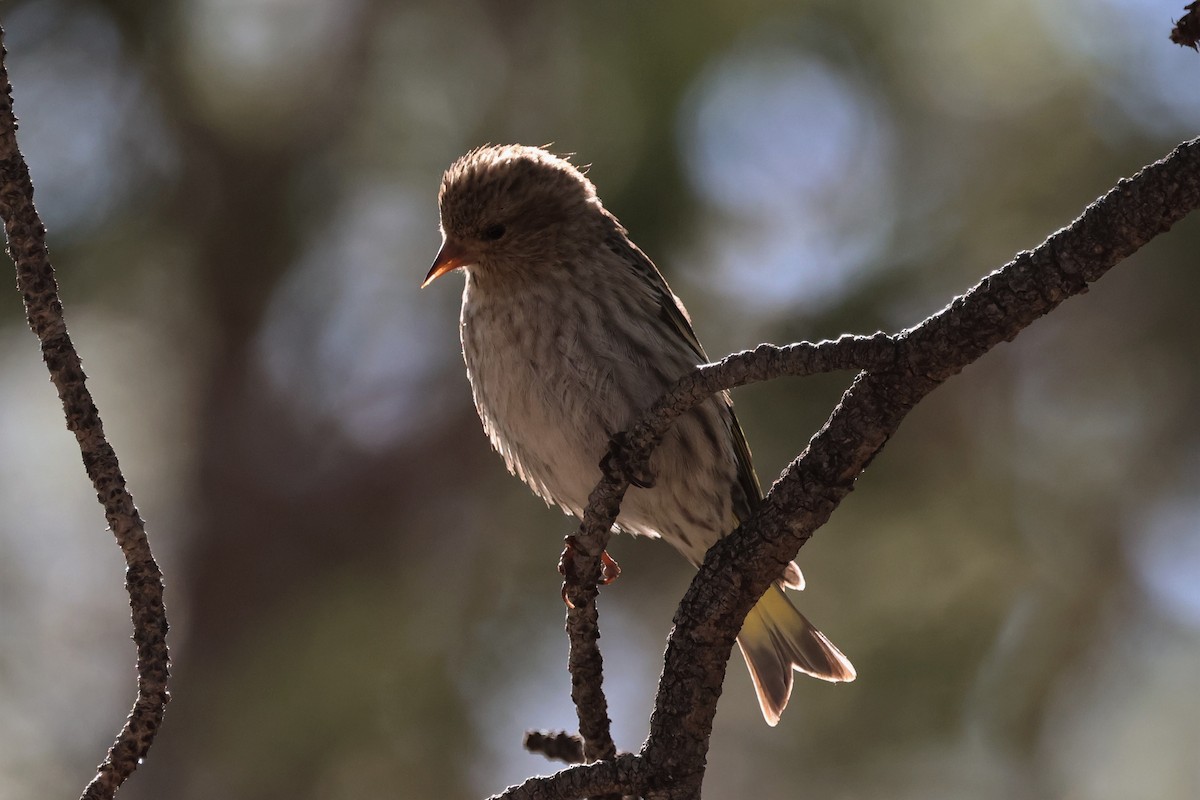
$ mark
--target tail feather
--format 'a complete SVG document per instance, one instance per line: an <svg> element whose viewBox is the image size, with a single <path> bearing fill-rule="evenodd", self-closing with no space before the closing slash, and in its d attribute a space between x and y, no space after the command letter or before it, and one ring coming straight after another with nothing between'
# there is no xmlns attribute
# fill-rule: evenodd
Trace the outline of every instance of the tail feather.
<svg viewBox="0 0 1200 800"><path fill-rule="evenodd" d="M776 725L789 699L793 683L793 670L798 670L818 678L833 682L847 682L855 679L856 671L848 659L793 606L779 585L773 585L748 614L738 638L738 643L750 671L763 715L769 725Z"/></svg>
<svg viewBox="0 0 1200 800"><path fill-rule="evenodd" d="M794 560L786 566L781 582L785 587L795 590L803 590L805 587L805 580L802 573Z"/></svg>

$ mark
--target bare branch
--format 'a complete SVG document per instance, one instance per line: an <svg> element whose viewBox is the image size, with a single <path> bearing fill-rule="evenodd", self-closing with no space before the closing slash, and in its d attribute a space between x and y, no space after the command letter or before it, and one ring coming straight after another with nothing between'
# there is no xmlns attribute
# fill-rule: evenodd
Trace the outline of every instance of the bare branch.
<svg viewBox="0 0 1200 800"><path fill-rule="evenodd" d="M584 763L583 744L581 737L562 731L552 733L545 731L527 731L525 735L524 746L528 751L542 754L551 760L558 760L571 764Z"/></svg>
<svg viewBox="0 0 1200 800"><path fill-rule="evenodd" d="M673 420L717 391L776 377L851 368L862 370L808 448L782 474L755 515L738 530L713 546L676 612L648 740L641 751L650 798L699 798L711 726L733 643L745 615L800 547L828 518L913 407L938 385L1072 296L1083 293L1109 269L1200 206L1200 140L1193 140L1116 187L1032 252L1024 252L935 315L908 331L779 348L768 346L731 356L684 377L628 431L615 437L602 465L604 478L593 492L578 536L575 568L580 584L571 588L577 607L568 615L573 647L594 647L599 633L590 629L581 641L570 620L585 605L594 607L600 559L629 483L653 480L646 470L650 454ZM599 671L582 678L596 683L584 696L603 700ZM580 719L590 718L595 711L579 708Z"/></svg>
<svg viewBox="0 0 1200 800"><path fill-rule="evenodd" d="M833 371L879 367L893 363L896 350L892 337L881 333L870 336L843 336L834 341L794 344L783 347L763 343L753 350L733 354L716 363L703 366L683 378L626 433L618 434L601 465L604 478L592 492L578 535L572 537L574 548L572 579L564 584L564 595L569 601L566 626L570 643L569 666L572 677L572 698L577 708L586 761L612 757L617 750L611 736L606 700L602 687L602 657L598 647L599 631L595 601L602 572L601 560L623 497L632 481L645 485L654 482L647 465L653 450L675 419L718 391L783 376L801 377Z"/></svg>
<svg viewBox="0 0 1200 800"><path fill-rule="evenodd" d="M1197 45L1200 41L1200 0L1198 0L1185 6L1186 14L1175 23L1170 35L1171 41L1182 46L1190 47L1194 50L1198 49Z"/></svg>
<svg viewBox="0 0 1200 800"><path fill-rule="evenodd" d="M837 371L887 368L895 361L897 348L894 337L880 332L870 336L843 335L837 339L815 343L804 342L781 346L764 343L752 350L732 354L715 363L703 366L681 379L624 435L618 439L620 449L614 449L610 457L619 460L623 473L644 482L653 482L648 466L650 455L675 420L717 392L782 377L803 377Z"/></svg>
<svg viewBox="0 0 1200 800"><path fill-rule="evenodd" d="M627 754L612 759L568 768L548 777L534 777L517 786L511 787L488 800L569 800L576 798L623 794L640 795L646 789L645 776L641 760L638 756Z"/></svg>
<svg viewBox="0 0 1200 800"><path fill-rule="evenodd" d="M33 188L26 163L18 148L10 85L5 64L6 50L0 45L0 181L0 215L4 222L10 256L16 264L18 288L23 295L29 325L40 340L43 357L64 407L67 425L79 443L85 468L127 564L126 587L129 594L137 657L138 694L128 718L82 797L92 799L111 798L147 753L157 733L168 698L169 658L165 638L168 628L163 602L162 575L150 551L144 525L129 493L114 451L104 436L101 419L85 383L86 377L66 328L54 272L45 243L45 230L33 203Z"/></svg>

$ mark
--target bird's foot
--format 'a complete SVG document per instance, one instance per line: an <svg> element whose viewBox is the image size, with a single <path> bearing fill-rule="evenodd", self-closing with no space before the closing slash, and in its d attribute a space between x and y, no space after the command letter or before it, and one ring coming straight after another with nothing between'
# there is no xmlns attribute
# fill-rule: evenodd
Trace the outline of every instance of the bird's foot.
<svg viewBox="0 0 1200 800"><path fill-rule="evenodd" d="M568 596L568 589L579 585L579 578L575 563L577 540L573 534L564 538L564 547L558 563L558 570L564 579L562 586L561 595L564 603L569 608L575 608ZM621 570L618 562L609 555L606 550L601 552L601 568L600 585L608 585L619 577Z"/></svg>
<svg viewBox="0 0 1200 800"><path fill-rule="evenodd" d="M621 569L618 562L609 555L606 550L601 552L601 559L602 573L600 583L602 585L608 585L617 579L621 573Z"/></svg>

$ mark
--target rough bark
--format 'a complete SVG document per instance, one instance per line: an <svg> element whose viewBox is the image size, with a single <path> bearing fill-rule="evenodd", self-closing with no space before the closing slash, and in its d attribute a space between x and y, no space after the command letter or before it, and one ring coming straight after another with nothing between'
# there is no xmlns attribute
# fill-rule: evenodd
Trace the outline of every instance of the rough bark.
<svg viewBox="0 0 1200 800"><path fill-rule="evenodd" d="M158 731L168 699L169 656L166 643L168 624L164 608L162 574L152 555L143 522L125 483L115 452L105 437L101 419L87 386L81 360L68 334L54 271L47 250L44 227L33 203L33 186L16 138L17 122L13 112L12 91L4 61L7 51L0 45L0 213L5 227L9 254L16 266L17 286L22 295L29 325L40 341L43 358L63 405L67 427L76 437L86 469L111 530L126 559L126 587L129 594L137 661L137 697L126 721L95 775L81 795L89 799L112 798L148 751Z"/></svg>

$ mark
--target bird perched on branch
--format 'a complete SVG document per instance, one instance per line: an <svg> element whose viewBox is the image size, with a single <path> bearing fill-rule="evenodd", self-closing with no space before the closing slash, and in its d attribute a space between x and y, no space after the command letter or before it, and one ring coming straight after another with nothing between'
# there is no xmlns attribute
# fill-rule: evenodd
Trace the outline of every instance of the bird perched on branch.
<svg viewBox="0 0 1200 800"><path fill-rule="evenodd" d="M590 180L571 163L540 148L510 145L481 147L454 161L443 177L438 197L443 244L422 286L457 268L466 274L460 322L462 349L475 404L487 435L510 469L542 498L581 519L590 492L602 477L598 466L612 435L625 429L679 378L707 360L684 308L650 259L630 240L624 227L604 208ZM696 566L712 544L747 518L763 497L747 443L727 393L720 393L677 420L651 458L652 487L629 487L616 522L619 530L664 539ZM856 672L846 657L790 603L782 587L802 589L803 577L793 561L747 616L738 637L766 722L775 726L791 694L793 669L830 681L853 681Z"/></svg>

